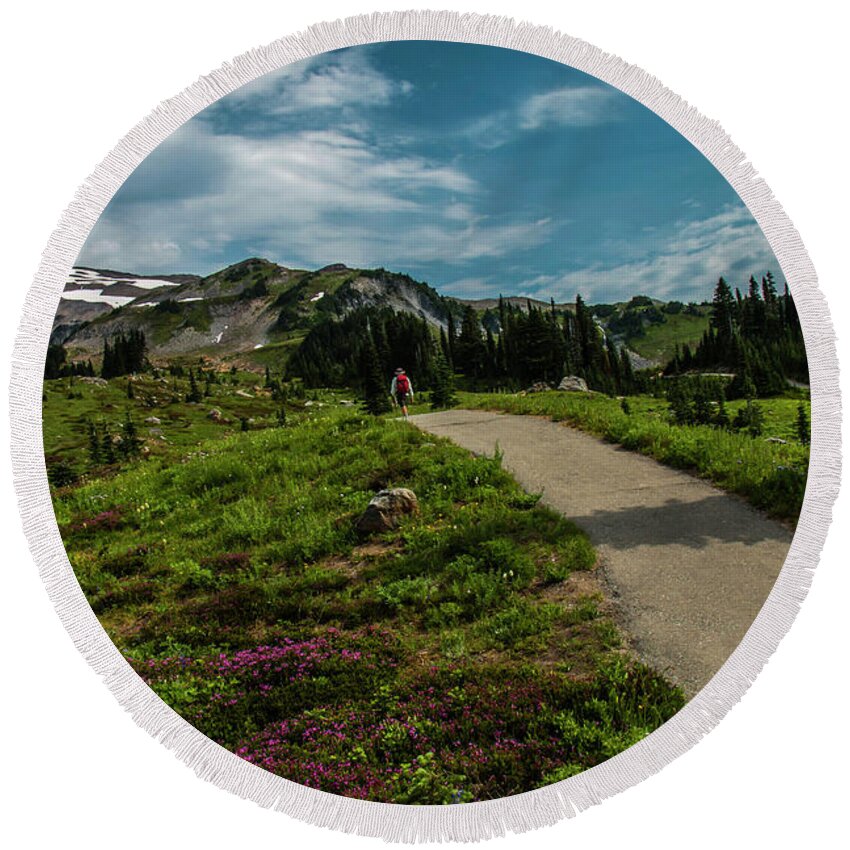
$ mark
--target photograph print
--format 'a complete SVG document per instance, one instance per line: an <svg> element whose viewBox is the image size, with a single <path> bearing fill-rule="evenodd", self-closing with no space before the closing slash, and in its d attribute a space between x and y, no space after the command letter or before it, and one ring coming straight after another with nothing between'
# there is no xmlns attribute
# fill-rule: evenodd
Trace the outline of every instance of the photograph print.
<svg viewBox="0 0 850 850"><path fill-rule="evenodd" d="M757 222L730 185L691 143L649 109L600 80L558 62L498 47L440 41L399 41L344 48L282 67L226 95L185 123L145 158L106 206L70 272L55 317L43 375L44 458L58 527L78 583L107 635L139 677L189 724L257 769L345 798L414 805L464 804L521 794L573 776L627 750L673 717L724 665L765 603L788 553L805 493L811 428L806 349L790 286Z"/></svg>

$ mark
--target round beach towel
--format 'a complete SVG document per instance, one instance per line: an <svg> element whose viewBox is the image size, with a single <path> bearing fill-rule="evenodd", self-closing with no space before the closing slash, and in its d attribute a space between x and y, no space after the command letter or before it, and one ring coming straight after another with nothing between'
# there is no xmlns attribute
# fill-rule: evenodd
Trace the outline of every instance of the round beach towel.
<svg viewBox="0 0 850 850"><path fill-rule="evenodd" d="M837 485L837 378L830 321L805 251L778 204L723 132L639 70L568 36L492 18L423 12L361 18L316 28L238 58L164 104L125 138L82 189L49 243L18 339L13 384L13 450L24 525L52 597L74 641L134 718L220 787L313 823L400 841L478 839L556 822L644 779L701 739L739 699L791 623L815 565Z"/></svg>

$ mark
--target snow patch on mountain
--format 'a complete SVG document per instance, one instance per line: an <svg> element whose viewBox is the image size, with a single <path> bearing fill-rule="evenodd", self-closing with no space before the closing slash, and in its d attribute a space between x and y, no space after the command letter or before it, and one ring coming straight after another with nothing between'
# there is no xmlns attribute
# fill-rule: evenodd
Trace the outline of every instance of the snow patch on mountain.
<svg viewBox="0 0 850 850"><path fill-rule="evenodd" d="M105 304L113 308L123 306L135 300L137 296L129 295L114 295L109 293L105 290L93 289L77 289L73 290L65 290L62 294L62 299L70 301L82 301L90 303L98 303Z"/></svg>
<svg viewBox="0 0 850 850"><path fill-rule="evenodd" d="M97 271L92 269L75 267L71 270L61 298L67 301L80 301L103 304L114 309L129 304L149 291L167 287L179 286L177 282L154 278L143 278L132 275Z"/></svg>

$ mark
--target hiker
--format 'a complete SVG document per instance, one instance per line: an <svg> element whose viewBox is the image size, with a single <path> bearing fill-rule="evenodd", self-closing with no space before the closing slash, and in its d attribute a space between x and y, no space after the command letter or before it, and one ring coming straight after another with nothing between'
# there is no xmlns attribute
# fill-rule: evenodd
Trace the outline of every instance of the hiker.
<svg viewBox="0 0 850 850"><path fill-rule="evenodd" d="M405 420L408 416L407 401L413 399L413 392L411 383L403 368L400 367L395 370L395 374L391 383L390 393L394 401L400 407Z"/></svg>

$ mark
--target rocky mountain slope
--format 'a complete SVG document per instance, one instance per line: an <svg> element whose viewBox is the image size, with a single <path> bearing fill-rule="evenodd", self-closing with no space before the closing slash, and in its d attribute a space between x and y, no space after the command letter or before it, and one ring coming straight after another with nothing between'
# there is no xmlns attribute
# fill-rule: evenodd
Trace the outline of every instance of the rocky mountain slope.
<svg viewBox="0 0 850 850"><path fill-rule="evenodd" d="M72 357L96 357L103 348L103 340L135 328L144 331L152 358L195 354L230 358L249 357L263 349L287 347L297 343L313 325L327 317L342 316L362 307L380 306L417 315L436 327L445 327L451 303L430 287L406 276L381 269L365 270L334 264L312 271L290 269L254 257L202 278L194 276L167 276L151 278L85 269L74 269L63 293L50 341L65 345Z"/></svg>
<svg viewBox="0 0 850 850"><path fill-rule="evenodd" d="M66 346L70 358L98 358L105 339L140 328L146 335L149 357L166 359L182 356L201 356L246 366L280 363L301 342L312 327L324 320L343 317L364 307L386 307L422 318L435 328L445 328L451 312L458 325L465 306L472 305L492 332L499 334L498 299L459 299L443 296L426 284L384 269L354 269L338 262L312 271L287 268L260 258L249 258L205 277L190 275L145 276L85 268L73 269L61 298L50 342ZM677 345L696 343L707 325L707 305L668 304L639 295L626 303L598 305L591 310L600 329L628 348L636 369L667 362ZM512 308L550 310L550 303L510 295L504 301ZM574 310L574 304L555 304L557 311Z"/></svg>

